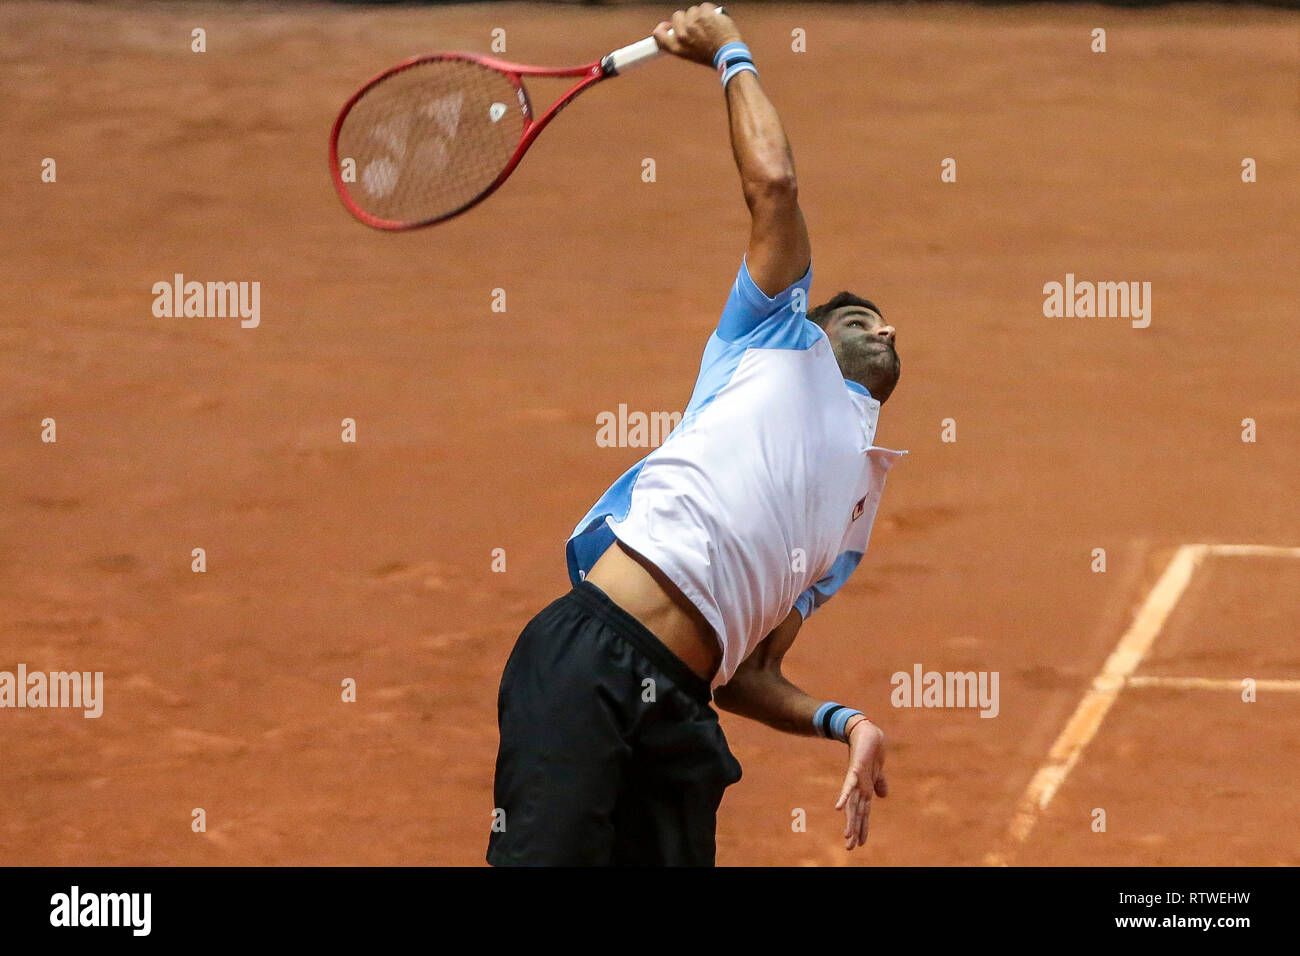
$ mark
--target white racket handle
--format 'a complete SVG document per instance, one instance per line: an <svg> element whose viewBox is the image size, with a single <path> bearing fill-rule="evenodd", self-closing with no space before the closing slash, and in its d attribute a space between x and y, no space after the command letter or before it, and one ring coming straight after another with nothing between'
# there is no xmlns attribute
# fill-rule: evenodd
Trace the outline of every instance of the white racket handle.
<svg viewBox="0 0 1300 956"><path fill-rule="evenodd" d="M616 74L621 73L632 67L650 60L656 57L662 52L655 38L651 36L616 50L607 55L602 62L606 65L606 72Z"/></svg>
<svg viewBox="0 0 1300 956"><path fill-rule="evenodd" d="M630 68L653 59L663 52L659 46L655 38L651 36L613 51L601 60L602 65L607 75L614 75L624 72ZM725 7L719 6L715 9L718 14L726 14Z"/></svg>

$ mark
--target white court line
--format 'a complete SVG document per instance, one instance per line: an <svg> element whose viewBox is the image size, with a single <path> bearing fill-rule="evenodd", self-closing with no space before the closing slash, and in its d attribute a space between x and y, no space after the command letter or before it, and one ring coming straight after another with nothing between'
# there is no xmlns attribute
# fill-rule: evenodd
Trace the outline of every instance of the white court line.
<svg viewBox="0 0 1300 956"><path fill-rule="evenodd" d="M1225 556L1287 557L1300 558L1300 547L1285 547L1258 545L1201 545L1208 549L1211 554Z"/></svg>
<svg viewBox="0 0 1300 956"><path fill-rule="evenodd" d="M1154 687L1162 687L1180 689L1242 690L1242 679L1223 679L1188 677L1133 676L1127 679L1127 686L1139 688ZM1288 692L1300 692L1300 679L1258 679L1253 682L1256 689L1261 690Z"/></svg>
<svg viewBox="0 0 1300 956"><path fill-rule="evenodd" d="M1017 807L1008 833L1013 844L1023 843L1078 759L1083 750L1095 735L1127 678L1135 671L1190 581L1194 571L1208 550L1207 545L1181 545L1136 616L1128 631L1123 635L1049 752L1048 758L1032 778ZM990 862L1001 862L996 856Z"/></svg>
<svg viewBox="0 0 1300 956"><path fill-rule="evenodd" d="M1136 616L1049 751L1047 762L1040 767L1026 788L1007 831L1013 847L1023 843L1096 732L1123 686L1152 686L1216 687L1220 684L1209 679L1133 677L1134 673L1189 583L1198 565L1207 554L1222 556L1285 557L1300 558L1300 547L1254 545L1184 544L1177 550ZM1256 681L1256 688L1288 691L1297 689L1297 681ZM1008 854L994 852L987 855L986 863L1006 866ZM1240 690L1240 680L1223 683Z"/></svg>

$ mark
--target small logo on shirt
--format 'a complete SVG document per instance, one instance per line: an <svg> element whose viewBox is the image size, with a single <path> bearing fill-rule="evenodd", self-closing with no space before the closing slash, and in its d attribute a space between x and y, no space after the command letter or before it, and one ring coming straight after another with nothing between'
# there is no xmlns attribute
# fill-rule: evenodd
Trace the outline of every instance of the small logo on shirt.
<svg viewBox="0 0 1300 956"><path fill-rule="evenodd" d="M865 508L866 496L858 501L853 510L851 518L851 522L856 521L864 512Z"/></svg>

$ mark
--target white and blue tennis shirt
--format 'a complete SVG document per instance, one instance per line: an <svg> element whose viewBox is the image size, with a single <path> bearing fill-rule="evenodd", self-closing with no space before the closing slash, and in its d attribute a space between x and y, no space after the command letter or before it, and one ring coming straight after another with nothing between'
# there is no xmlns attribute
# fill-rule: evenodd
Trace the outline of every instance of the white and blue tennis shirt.
<svg viewBox="0 0 1300 956"><path fill-rule="evenodd" d="M566 546L572 583L581 581L616 537L659 568L699 610L718 635L724 657L712 686L724 685L751 651L796 607L805 619L841 587L864 555L888 469L904 453L873 447L880 405L860 384L844 379L824 330L805 316L812 271L772 299L756 286L743 261L717 329L708 340L695 389L682 420L663 443L618 479L578 524Z"/></svg>

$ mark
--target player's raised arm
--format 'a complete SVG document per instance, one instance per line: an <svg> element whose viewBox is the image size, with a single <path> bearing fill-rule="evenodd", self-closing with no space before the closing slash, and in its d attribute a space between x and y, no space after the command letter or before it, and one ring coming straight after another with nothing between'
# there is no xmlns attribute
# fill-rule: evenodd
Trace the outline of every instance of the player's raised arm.
<svg viewBox="0 0 1300 956"><path fill-rule="evenodd" d="M761 88L748 51L733 20L716 12L714 4L707 3L676 12L670 21L661 22L653 33L663 49L682 58L720 69L725 85L733 150L751 220L751 231L746 260L750 276L763 293L773 298L803 276L810 265L811 251L805 223L797 201L797 184L792 153L778 114Z"/></svg>

